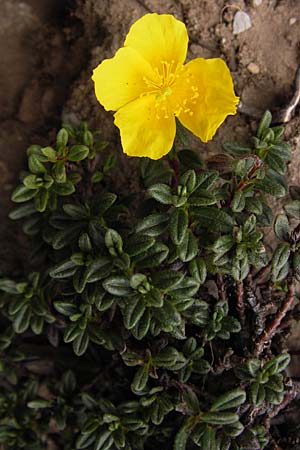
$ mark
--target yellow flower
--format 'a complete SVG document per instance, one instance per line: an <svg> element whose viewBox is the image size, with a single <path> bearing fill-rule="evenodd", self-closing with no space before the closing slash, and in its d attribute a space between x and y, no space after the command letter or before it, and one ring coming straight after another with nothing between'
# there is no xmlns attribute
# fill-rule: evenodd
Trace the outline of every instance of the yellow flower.
<svg viewBox="0 0 300 450"><path fill-rule="evenodd" d="M211 139L228 114L235 114L239 97L235 97L232 79L226 63L220 58L209 59L197 58L184 65L187 52L188 40L187 30L184 24L170 14L145 14L131 26L123 47L118 50L113 58L105 60L94 70L92 78L95 84L96 97L106 110L117 111L114 115L116 125L120 130L122 146L125 153L131 156L148 157L154 159L159 159L171 150L176 132L175 116L188 129L205 142Z"/></svg>

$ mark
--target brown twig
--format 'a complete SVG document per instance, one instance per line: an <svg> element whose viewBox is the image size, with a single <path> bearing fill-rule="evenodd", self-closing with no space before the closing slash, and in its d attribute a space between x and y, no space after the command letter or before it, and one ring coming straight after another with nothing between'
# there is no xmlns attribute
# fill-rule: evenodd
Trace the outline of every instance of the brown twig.
<svg viewBox="0 0 300 450"><path fill-rule="evenodd" d="M257 356L262 352L265 345L273 338L277 331L288 310L289 310L293 302L295 293L295 288L293 284L289 285L288 293L285 300L283 304L279 310L276 314L272 322L268 325L264 331L260 336L257 341L255 345L254 355Z"/></svg>
<svg viewBox="0 0 300 450"><path fill-rule="evenodd" d="M246 321L245 312L244 293L244 289L243 282L241 281L239 282L237 282L237 311L242 325L244 325Z"/></svg>
<svg viewBox="0 0 300 450"><path fill-rule="evenodd" d="M217 278L216 282L218 289L219 296L222 301L225 302L227 301L227 297L225 287L224 279L222 274L217 274Z"/></svg>
<svg viewBox="0 0 300 450"><path fill-rule="evenodd" d="M270 263L268 264L262 268L253 276L253 280L257 286L258 285L260 284L264 281L265 281L266 276L270 270L271 263L270 265Z"/></svg>

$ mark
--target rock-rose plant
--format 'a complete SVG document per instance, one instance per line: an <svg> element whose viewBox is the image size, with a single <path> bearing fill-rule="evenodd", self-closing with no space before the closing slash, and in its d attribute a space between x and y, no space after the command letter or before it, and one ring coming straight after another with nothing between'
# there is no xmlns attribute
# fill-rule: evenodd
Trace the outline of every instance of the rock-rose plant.
<svg viewBox="0 0 300 450"><path fill-rule="evenodd" d="M31 247L25 246L23 269L0 276L0 447L5 450L79 449L98 450L151 450L156 447L171 450L248 450L274 448L275 442L283 446L285 429L297 439L298 428L282 412L296 396L297 384L286 376L285 369L290 361L284 338L293 319L299 320L295 299L296 281L300 279L300 188L291 186L289 199L284 174L291 156L289 145L282 140L283 127L271 127L271 116L266 112L259 125L256 135L243 144L227 141L222 155L203 163L197 151L178 147L166 158L156 161L141 157L137 192L133 194L125 184L119 192L114 189L119 170L117 155L83 124L78 129L64 124L52 146L32 145L28 150L28 169L11 197L18 205L10 214L11 219L20 221ZM273 216L269 200L285 198L280 214ZM273 230L273 252L264 238Z"/></svg>

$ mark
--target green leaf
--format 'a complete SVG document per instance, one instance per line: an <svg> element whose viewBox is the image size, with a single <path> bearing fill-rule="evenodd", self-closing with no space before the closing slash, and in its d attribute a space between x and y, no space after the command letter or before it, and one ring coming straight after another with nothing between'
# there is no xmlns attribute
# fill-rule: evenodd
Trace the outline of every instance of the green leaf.
<svg viewBox="0 0 300 450"><path fill-rule="evenodd" d="M131 330L132 333L135 338L139 340L143 339L147 334L149 330L151 321L151 313L149 308L147 308L139 320L136 324Z"/></svg>
<svg viewBox="0 0 300 450"><path fill-rule="evenodd" d="M225 232L223 233L229 232L232 230L234 223L233 219L230 215L219 209L214 207L200 207L196 209L195 208L194 213L200 225L212 231Z"/></svg>
<svg viewBox="0 0 300 450"><path fill-rule="evenodd" d="M284 159L281 154L276 151L277 150L272 147L271 147L268 152L265 160L271 169L278 173L282 175L284 175L287 169L286 163Z"/></svg>
<svg viewBox="0 0 300 450"><path fill-rule="evenodd" d="M145 236L141 234L134 234L134 235L130 237L131 238L125 240L124 245L124 249L127 254L132 257L132 256L136 256L146 252L149 249L155 244L155 240L153 237Z"/></svg>
<svg viewBox="0 0 300 450"><path fill-rule="evenodd" d="M97 201L97 213L99 216L103 216L111 207L116 201L117 199L117 195L113 193L107 192L104 193L96 199Z"/></svg>
<svg viewBox="0 0 300 450"><path fill-rule="evenodd" d="M161 290L166 291L167 291L176 286L183 280L184 276L184 274L180 272L171 270L162 270L155 272L152 276L152 281L154 286Z"/></svg>
<svg viewBox="0 0 300 450"><path fill-rule="evenodd" d="M186 187L187 188L187 192L190 193L195 189L196 185L196 175L195 171L190 169L191 170L186 171L180 178L179 184Z"/></svg>
<svg viewBox="0 0 300 450"><path fill-rule="evenodd" d="M163 304L163 297L159 291L159 290L154 288L144 295L144 300L147 306L152 307L160 308Z"/></svg>
<svg viewBox="0 0 300 450"><path fill-rule="evenodd" d="M0 279L0 290L10 294L16 294L20 293L18 291L16 282L12 280L4 278L5 279Z"/></svg>
<svg viewBox="0 0 300 450"><path fill-rule="evenodd" d="M253 214L251 214L245 221L242 226L243 238L251 236L253 236L252 232L255 230L256 224L256 216Z"/></svg>
<svg viewBox="0 0 300 450"><path fill-rule="evenodd" d="M263 212L262 202L256 197L249 197L247 198L246 199L246 208L249 212L257 215L261 215Z"/></svg>
<svg viewBox="0 0 300 450"><path fill-rule="evenodd" d="M36 399L38 400L31 401L27 403L27 407L31 409L40 409L47 408L51 406L51 401L44 399Z"/></svg>
<svg viewBox="0 0 300 450"><path fill-rule="evenodd" d="M246 205L245 196L242 190L239 190L235 192L231 205L233 211L236 212L242 212Z"/></svg>
<svg viewBox="0 0 300 450"><path fill-rule="evenodd" d="M225 151L227 153L234 157L240 157L249 154L253 153L252 152L251 148L243 144L241 144L237 142L226 142L223 144L223 148Z"/></svg>
<svg viewBox="0 0 300 450"><path fill-rule="evenodd" d="M88 233L83 233L79 238L78 243L79 249L84 253L90 253L92 250L92 243Z"/></svg>
<svg viewBox="0 0 300 450"><path fill-rule="evenodd" d="M140 222L138 224L136 228L136 232L141 233L147 236L154 237L161 235L166 229L167 227L167 223L169 219L169 215L167 214L159 213L155 213L146 217Z"/></svg>
<svg viewBox="0 0 300 450"><path fill-rule="evenodd" d="M79 145L77 144L70 147L68 157L69 161L74 161L74 162L83 160L84 159L88 156L89 152L89 148L88 147L84 145Z"/></svg>
<svg viewBox="0 0 300 450"><path fill-rule="evenodd" d="M81 433L84 435L89 435L93 433L98 429L101 424L100 420L97 418L92 417L86 421L83 426L81 430Z"/></svg>
<svg viewBox="0 0 300 450"><path fill-rule="evenodd" d="M24 332L29 328L31 316L31 310L29 304L27 303L22 307L14 318L13 323L13 328L15 332L19 334Z"/></svg>
<svg viewBox="0 0 300 450"><path fill-rule="evenodd" d="M95 283L95 282L107 277L111 273L112 265L111 267L111 262L108 258L104 257L98 257L90 262L86 270L85 274L87 283Z"/></svg>
<svg viewBox="0 0 300 450"><path fill-rule="evenodd" d="M192 415L194 415L199 414L200 408L198 397L193 389L187 385L185 385L185 387L183 391L182 398L185 406L187 410L187 414Z"/></svg>
<svg viewBox="0 0 300 450"><path fill-rule="evenodd" d="M164 303L162 307L155 310L154 308L153 313L155 313L157 319L160 323L161 324L164 331L170 331L175 327L181 324L181 317L174 306L170 301L164 301Z"/></svg>
<svg viewBox="0 0 300 450"><path fill-rule="evenodd" d="M244 429L244 425L239 421L235 422L235 423L225 427L224 432L225 430L226 435L232 437L236 437L240 435L243 431Z"/></svg>
<svg viewBox="0 0 300 450"><path fill-rule="evenodd" d="M150 268L158 266L167 258L169 251L168 247L165 245L161 243L157 242L143 254L139 255L140 256L135 257L135 260L138 265L139 268Z"/></svg>
<svg viewBox="0 0 300 450"><path fill-rule="evenodd" d="M56 145L59 147L63 146L64 147L67 145L69 137L68 131L64 128L61 128L57 134L56 141Z"/></svg>
<svg viewBox="0 0 300 450"><path fill-rule="evenodd" d="M198 173L196 176L196 183L197 189L196 187L196 192L198 192L198 189L205 190L209 189L215 182L218 178L219 175L217 171L208 171L206 172Z"/></svg>
<svg viewBox="0 0 300 450"><path fill-rule="evenodd" d="M179 258L184 262L188 262L190 261L197 256L198 252L198 242L191 230L187 230L186 234L185 232L184 238L180 245L179 245L177 250Z"/></svg>
<svg viewBox="0 0 300 450"><path fill-rule="evenodd" d="M161 350L158 355L152 357L152 362L153 360L154 365L165 368L171 370L179 370L187 364L187 361L182 353L179 352L176 348L169 346Z"/></svg>
<svg viewBox="0 0 300 450"><path fill-rule="evenodd" d="M173 450L186 450L186 447L189 436L189 433L186 425L183 425L183 426L177 433L175 437L174 443Z"/></svg>
<svg viewBox="0 0 300 450"><path fill-rule="evenodd" d="M151 417L150 415L151 420L154 425L160 425L167 414L174 409L174 407L171 401L167 396L162 394L157 399L154 403L151 408Z"/></svg>
<svg viewBox="0 0 300 450"><path fill-rule="evenodd" d="M102 285L106 291L113 295L120 296L126 296L130 295L134 292L133 291L130 285L130 281L128 277L122 276L111 276L104 281Z"/></svg>
<svg viewBox="0 0 300 450"><path fill-rule="evenodd" d="M279 405L283 400L284 396L284 392L277 392L272 390L268 388L268 385L265 387L266 401L275 405Z"/></svg>
<svg viewBox="0 0 300 450"><path fill-rule="evenodd" d="M131 385L131 388L134 393L139 393L139 392L144 390L147 384L149 376L148 372L148 368L146 365L142 365L136 372L133 381Z"/></svg>
<svg viewBox="0 0 300 450"><path fill-rule="evenodd" d="M272 261L272 277L274 281L281 281L283 278L286 271L281 272L281 269L285 267L286 268L288 261L290 254L290 248L289 244L285 243L280 243L282 244L279 244L274 253Z"/></svg>
<svg viewBox="0 0 300 450"><path fill-rule="evenodd" d="M278 214L275 220L274 227L274 231L278 239L282 241L289 241L290 231L289 221L288 220L286 215L284 214Z"/></svg>
<svg viewBox="0 0 300 450"><path fill-rule="evenodd" d="M92 435L85 434L87 435L81 435L77 438L76 443L76 449L80 450L88 447L94 443L96 438L96 435L94 434L90 434Z"/></svg>
<svg viewBox="0 0 300 450"><path fill-rule="evenodd" d="M212 205L216 203L216 198L212 193L205 189L198 188L196 192L197 193L195 193L189 197L188 202L190 206L194 208L202 206L207 206Z"/></svg>
<svg viewBox="0 0 300 450"><path fill-rule="evenodd" d="M123 312L124 322L124 326L129 330L133 328L136 325L143 315L145 310L145 305L141 297L137 296L131 298L127 300L125 308Z"/></svg>
<svg viewBox="0 0 300 450"><path fill-rule="evenodd" d="M40 189L34 199L35 203L36 210L40 212L44 212L46 209L48 203L49 195L49 191L46 189Z"/></svg>
<svg viewBox="0 0 300 450"><path fill-rule="evenodd" d="M53 278L58 279L67 278L74 275L76 271L78 266L71 260L67 260L60 263L58 264L50 270L49 275Z"/></svg>
<svg viewBox="0 0 300 450"><path fill-rule="evenodd" d="M197 292L199 288L199 282L193 278L189 277L186 276L180 283L173 288L169 290L169 295L178 299L186 299L194 296Z"/></svg>
<svg viewBox="0 0 300 450"><path fill-rule="evenodd" d="M206 265L204 259L200 257L198 257L189 262L189 271L191 275L200 285L204 283L206 279L207 273Z"/></svg>
<svg viewBox="0 0 300 450"><path fill-rule="evenodd" d="M41 161L41 159L39 156L35 155L30 155L28 159L28 166L31 173L38 174L45 173L46 171L46 169L44 165Z"/></svg>
<svg viewBox="0 0 300 450"><path fill-rule="evenodd" d="M108 430L106 431L101 431L96 438L94 446L94 450L109 450L112 446L114 442L113 436L112 435L112 431Z"/></svg>
<svg viewBox="0 0 300 450"><path fill-rule="evenodd" d="M29 203L15 208L14 210L9 213L9 218L13 220L17 220L20 219L33 215L36 211L35 207L33 203Z"/></svg>
<svg viewBox="0 0 300 450"><path fill-rule="evenodd" d="M112 229L108 229L105 235L105 244L108 249L110 254L113 256L118 256L122 254L123 250L123 243L122 238L118 232L116 230Z"/></svg>
<svg viewBox="0 0 300 450"><path fill-rule="evenodd" d="M79 356L83 355L86 351L88 347L89 341L89 337L86 331L82 331L73 341L73 349L76 355Z"/></svg>
<svg viewBox="0 0 300 450"><path fill-rule="evenodd" d="M59 183L66 183L67 179L66 174L65 162L62 160L58 160L55 164L53 168L53 177L54 177L56 182Z"/></svg>
<svg viewBox="0 0 300 450"><path fill-rule="evenodd" d="M69 180L65 183L63 183L55 184L54 188L54 192L59 195L62 196L66 196L70 195L75 192L75 187L73 183Z"/></svg>
<svg viewBox="0 0 300 450"><path fill-rule="evenodd" d="M300 218L300 200L292 200L284 205L284 209L287 214L291 217L299 220Z"/></svg>
<svg viewBox="0 0 300 450"><path fill-rule="evenodd" d="M61 301L54 301L53 305L56 310L61 314L66 316L70 316L76 313L77 311L77 306L72 303Z"/></svg>
<svg viewBox="0 0 300 450"><path fill-rule="evenodd" d="M54 148L50 147L45 147L41 149L42 154L49 160L52 162L55 162L58 156L58 154Z"/></svg>
<svg viewBox="0 0 300 450"><path fill-rule="evenodd" d="M272 120L272 116L270 112L271 111L266 110L261 119L258 126L257 131L257 136L260 140L265 131L268 129L271 124Z"/></svg>
<svg viewBox="0 0 300 450"><path fill-rule="evenodd" d="M275 178L271 175L273 174L268 173L265 177L264 179L260 180L257 181L255 185L257 189L259 189L277 198L282 197L286 195L286 190L284 186Z"/></svg>
<svg viewBox="0 0 300 450"><path fill-rule="evenodd" d="M202 441L203 450L219 450L219 446L217 445L216 438L216 431L212 428L207 426L203 434Z"/></svg>
<svg viewBox="0 0 300 450"><path fill-rule="evenodd" d="M228 412L206 412L208 413L204 413L201 417L201 421L212 425L226 425L234 423L238 421L239 417L236 413Z"/></svg>
<svg viewBox="0 0 300 450"><path fill-rule="evenodd" d="M275 359L278 365L277 368L276 373L279 373L285 370L289 364L291 360L290 354L284 353L275 357Z"/></svg>
<svg viewBox="0 0 300 450"><path fill-rule="evenodd" d="M30 189L22 185L21 185L17 187L12 194L12 201L18 203L26 202L27 201L31 199L37 194L38 190L36 189Z"/></svg>
<svg viewBox="0 0 300 450"><path fill-rule="evenodd" d="M291 147L289 143L288 142L278 141L276 143L272 145L272 151L276 151L283 159L288 161L291 160Z"/></svg>
<svg viewBox="0 0 300 450"><path fill-rule="evenodd" d="M255 358L251 358L246 362L246 366L249 372L252 377L255 377L260 368L260 360Z"/></svg>
<svg viewBox="0 0 300 450"><path fill-rule="evenodd" d="M220 236L214 243L212 247L212 250L219 255L222 255L226 253L233 247L234 243L234 241L231 235L223 235L225 236Z"/></svg>
<svg viewBox="0 0 300 450"><path fill-rule="evenodd" d="M77 220L83 220L88 218L89 216L87 209L82 205L81 204L77 205L73 204L64 204L63 207L64 212L69 216L74 219Z"/></svg>
<svg viewBox="0 0 300 450"><path fill-rule="evenodd" d="M186 234L188 225L188 216L187 214L183 209L179 208L175 208L171 214L170 223L170 235L171 239L175 245L177 245L181 244Z"/></svg>
<svg viewBox="0 0 300 450"><path fill-rule="evenodd" d="M250 269L247 256L241 259L240 259L236 257L233 258L232 263L232 275L235 281L241 281L246 278L248 274Z"/></svg>
<svg viewBox="0 0 300 450"><path fill-rule="evenodd" d="M246 394L244 390L238 389L234 390L226 393L219 397L218 398L212 405L210 409L210 411L220 411L227 410L232 408L236 408L245 402L246 398Z"/></svg>
<svg viewBox="0 0 300 450"><path fill-rule="evenodd" d="M250 389L250 397L253 404L258 406L258 405L262 404L265 399L265 390L263 386L257 382L255 382L251 384Z"/></svg>
<svg viewBox="0 0 300 450"><path fill-rule="evenodd" d="M169 186L165 184L159 183L150 187L148 190L149 195L160 203L168 205L173 204L173 195L170 186Z"/></svg>

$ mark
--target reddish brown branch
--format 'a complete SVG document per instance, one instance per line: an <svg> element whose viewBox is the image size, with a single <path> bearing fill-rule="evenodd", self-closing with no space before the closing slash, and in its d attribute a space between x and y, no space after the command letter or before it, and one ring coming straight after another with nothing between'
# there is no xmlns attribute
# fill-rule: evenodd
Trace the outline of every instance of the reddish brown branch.
<svg viewBox="0 0 300 450"><path fill-rule="evenodd" d="M243 282L241 281L239 282L237 282L237 310L241 324L244 325L245 325L246 320L245 313L244 292L244 289Z"/></svg>
<svg viewBox="0 0 300 450"><path fill-rule="evenodd" d="M217 285L218 289L219 297L223 302L226 302L227 300L227 298L223 276L222 274L217 274Z"/></svg>
<svg viewBox="0 0 300 450"><path fill-rule="evenodd" d="M262 352L265 345L273 338L277 331L288 310L289 310L293 302L295 293L295 287L291 284L289 287L288 293L284 302L272 322L268 325L264 331L260 336L257 341L255 345L254 355L257 356Z"/></svg>

